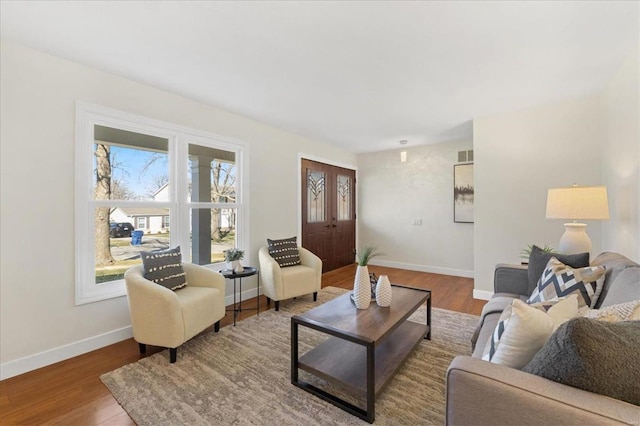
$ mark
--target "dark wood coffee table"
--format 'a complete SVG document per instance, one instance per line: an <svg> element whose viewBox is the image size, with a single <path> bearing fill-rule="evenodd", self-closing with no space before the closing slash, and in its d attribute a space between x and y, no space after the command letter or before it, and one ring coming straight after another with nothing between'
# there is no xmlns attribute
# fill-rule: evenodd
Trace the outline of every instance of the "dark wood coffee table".
<svg viewBox="0 0 640 426"><path fill-rule="evenodd" d="M380 308L373 301L368 309L358 310L350 300L350 292L336 298L305 313L291 317L291 383L371 423L375 421L375 400L411 352L422 340L431 338L431 291L414 289L394 285L392 303L389 308ZM298 378L299 369L303 370L342 388L348 392L366 398L366 409L361 408ZM301 356L298 353L298 326L308 327L333 336ZM426 325L408 321L408 317L426 302L427 308Z"/></svg>

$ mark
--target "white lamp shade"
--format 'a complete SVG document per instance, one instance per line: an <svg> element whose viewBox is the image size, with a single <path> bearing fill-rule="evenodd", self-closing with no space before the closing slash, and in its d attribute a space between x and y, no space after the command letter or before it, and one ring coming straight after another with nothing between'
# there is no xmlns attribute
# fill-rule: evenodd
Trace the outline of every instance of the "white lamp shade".
<svg viewBox="0 0 640 426"><path fill-rule="evenodd" d="M557 188L549 189L548 193L546 211L546 219L601 220L609 219L609 214L607 192L606 187L602 186L586 187L575 187Z"/></svg>

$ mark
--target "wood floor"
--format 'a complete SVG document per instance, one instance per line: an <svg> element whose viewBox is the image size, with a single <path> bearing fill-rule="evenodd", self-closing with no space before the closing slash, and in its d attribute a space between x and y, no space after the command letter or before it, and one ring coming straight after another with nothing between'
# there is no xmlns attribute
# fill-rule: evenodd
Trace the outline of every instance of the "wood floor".
<svg viewBox="0 0 640 426"><path fill-rule="evenodd" d="M131 425L135 424L120 406L99 379L100 375L140 359L137 344L132 338L95 351L0 382L0 425ZM432 290L432 307L479 315L485 302L472 298L473 286L472 279L373 266L369 266L370 272L388 275L392 283L398 283ZM355 270L355 264L324 274L322 287L331 286L352 289ZM232 315L228 314L221 322L221 326L227 326L232 323ZM256 314L255 311L241 312L240 320ZM266 310L266 299L261 295L260 311ZM147 355L157 352L162 348L148 347ZM246 307L255 307L256 298L246 302Z"/></svg>

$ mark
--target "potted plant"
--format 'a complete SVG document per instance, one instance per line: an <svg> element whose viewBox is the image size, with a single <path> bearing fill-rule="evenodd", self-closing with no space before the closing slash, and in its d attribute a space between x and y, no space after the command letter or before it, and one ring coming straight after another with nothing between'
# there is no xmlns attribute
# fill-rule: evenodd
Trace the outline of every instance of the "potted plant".
<svg viewBox="0 0 640 426"><path fill-rule="evenodd" d="M533 245L528 245L527 247L521 250L520 255L520 256L522 260L521 264L527 264L533 248ZM543 246L545 247L540 247L543 251L549 253L553 252L553 248L547 245Z"/></svg>
<svg viewBox="0 0 640 426"><path fill-rule="evenodd" d="M358 265L354 281L353 299L355 304L358 309L364 309L368 308L371 300L371 287L370 278L367 265L372 258L382 254L377 251L377 247L373 246L364 246L357 250L356 251L356 260Z"/></svg>
<svg viewBox="0 0 640 426"><path fill-rule="evenodd" d="M236 248L232 248L224 251L223 252L227 266L227 268L235 272L243 272L244 270L240 262L244 256L244 250Z"/></svg>

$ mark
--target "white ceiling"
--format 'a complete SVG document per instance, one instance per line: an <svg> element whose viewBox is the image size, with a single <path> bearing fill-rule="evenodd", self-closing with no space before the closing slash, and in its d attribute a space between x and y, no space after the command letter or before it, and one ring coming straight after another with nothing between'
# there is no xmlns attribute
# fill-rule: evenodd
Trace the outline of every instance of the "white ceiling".
<svg viewBox="0 0 640 426"><path fill-rule="evenodd" d="M638 1L458 2L355 1L351 2L175 2L153 1L129 2L1 2L1 37L209 104L324 142L341 146L356 153L399 148L400 139L408 139L409 146L471 137L471 119L478 117L600 92L639 41L639 5Z"/></svg>

